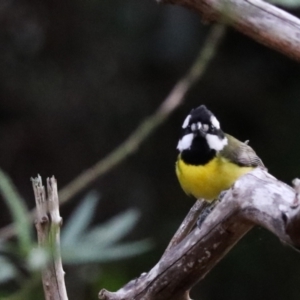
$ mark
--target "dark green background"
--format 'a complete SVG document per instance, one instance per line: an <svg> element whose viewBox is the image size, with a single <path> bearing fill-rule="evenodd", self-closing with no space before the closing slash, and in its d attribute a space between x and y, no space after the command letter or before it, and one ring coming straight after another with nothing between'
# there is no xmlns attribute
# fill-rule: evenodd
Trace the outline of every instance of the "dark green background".
<svg viewBox="0 0 300 300"><path fill-rule="evenodd" d="M187 70L203 43L209 27L202 24L198 15L179 7L159 5L153 0L102 0L96 1L62 0L25 0L21 1L1 0L0 8L0 165L12 178L31 208L34 204L29 178L39 173L44 177L55 174L61 188L84 170L102 158L123 141L145 117L153 113L176 82ZM130 207L139 208L142 218L129 240L151 237L156 247L144 255L124 261L98 266L66 267L68 288L70 299L96 299L100 288L117 289L129 280L150 269L159 259L169 240L194 202L181 191L174 173L177 138L183 119L192 107L205 104L216 114L224 130L242 140L249 140L273 175L288 183L300 173L300 118L300 69L298 63L258 44L233 30L229 30L219 52L203 78L188 94L184 103L140 148L138 152L93 184L92 188L98 190L102 195L94 223L98 223ZM247 235L205 279L193 290L192 298L206 300L300 299L300 255L284 246L272 235L259 228ZM84 193L62 208L62 215L67 218ZM10 217L4 204L0 201L1 225L9 223ZM82 278L88 278L88 284L82 282Z"/></svg>

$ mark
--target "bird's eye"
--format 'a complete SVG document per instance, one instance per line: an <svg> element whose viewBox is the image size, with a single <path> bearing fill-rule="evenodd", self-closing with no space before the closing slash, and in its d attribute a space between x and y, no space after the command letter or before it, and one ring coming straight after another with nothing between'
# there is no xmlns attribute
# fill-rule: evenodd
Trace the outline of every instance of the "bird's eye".
<svg viewBox="0 0 300 300"><path fill-rule="evenodd" d="M203 126L202 127L204 132L207 132L209 130L209 126L207 124L203 124Z"/></svg>
<svg viewBox="0 0 300 300"><path fill-rule="evenodd" d="M197 126L194 122L192 125L191 123L191 127L190 125L192 132L193 132L197 130Z"/></svg>

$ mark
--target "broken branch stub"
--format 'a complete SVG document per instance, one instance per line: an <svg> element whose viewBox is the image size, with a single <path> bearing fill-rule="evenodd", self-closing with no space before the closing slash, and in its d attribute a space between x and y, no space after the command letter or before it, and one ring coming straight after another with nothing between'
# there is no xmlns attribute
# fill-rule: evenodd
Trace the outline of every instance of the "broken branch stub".
<svg viewBox="0 0 300 300"><path fill-rule="evenodd" d="M57 188L57 183L55 177L47 178L47 195L40 176L31 180L33 187L36 205L36 218L35 225L37 230L39 247L44 251L50 252L50 257L48 262L42 271L42 278L45 297L46 300L68 300L64 278L65 274L63 270L60 252L60 227L62 223L62 219L59 212L59 202Z"/></svg>

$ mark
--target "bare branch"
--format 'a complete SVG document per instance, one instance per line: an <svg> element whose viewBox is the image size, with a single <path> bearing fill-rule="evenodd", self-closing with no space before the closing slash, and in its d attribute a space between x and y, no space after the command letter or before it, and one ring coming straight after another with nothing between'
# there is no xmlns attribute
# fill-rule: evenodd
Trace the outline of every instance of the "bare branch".
<svg viewBox="0 0 300 300"><path fill-rule="evenodd" d="M113 300L141 299L146 300L189 299L188 292L197 282L201 280L254 225L260 225L271 231L283 242L296 248L300 247L300 205L294 206L295 191L290 187L279 181L264 170L258 168L239 179L209 215L200 228L196 228L178 244L170 248L156 265L147 273L142 274L139 278L130 282L114 294L102 289L99 294L100 299Z"/></svg>
<svg viewBox="0 0 300 300"><path fill-rule="evenodd" d="M227 24L257 41L286 55L297 60L300 60L300 20L294 16L278 8L273 5L261 0L157 0L158 2L175 4L187 7L200 13L205 21L215 21Z"/></svg>
<svg viewBox="0 0 300 300"><path fill-rule="evenodd" d="M68 300L64 279L64 273L60 253L60 227L62 223L62 219L59 213L59 202L57 190L57 184L54 177L47 179L47 190L48 198L47 198L44 186L42 184L42 178L39 176L32 181L37 210L36 229L37 229L39 246L43 249L50 252L51 255L50 260L42 272L42 276L45 298L47 300Z"/></svg>

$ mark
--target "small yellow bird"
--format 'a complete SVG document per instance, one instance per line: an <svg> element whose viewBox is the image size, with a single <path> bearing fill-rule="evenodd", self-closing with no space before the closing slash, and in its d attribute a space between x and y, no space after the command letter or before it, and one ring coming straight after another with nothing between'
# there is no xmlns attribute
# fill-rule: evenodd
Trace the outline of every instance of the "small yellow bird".
<svg viewBox="0 0 300 300"><path fill-rule="evenodd" d="M207 202L211 202L218 197L221 192L230 188L233 183L241 176L259 166L265 167L261 160L250 146L223 132L217 119L212 112L207 109L205 105L201 105L195 109L193 109L183 122L181 135L177 147L180 152L176 164L176 173L181 186L185 193L193 196L197 198L204 198Z"/></svg>

